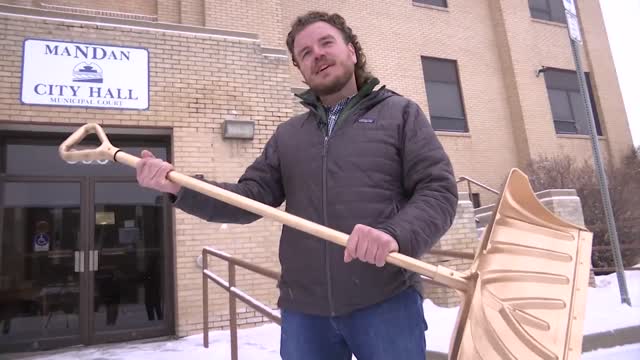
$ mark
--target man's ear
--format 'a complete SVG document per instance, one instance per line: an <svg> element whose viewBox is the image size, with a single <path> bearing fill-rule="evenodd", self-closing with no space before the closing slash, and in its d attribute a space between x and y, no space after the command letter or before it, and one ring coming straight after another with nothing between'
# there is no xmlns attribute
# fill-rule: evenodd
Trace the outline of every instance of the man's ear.
<svg viewBox="0 0 640 360"><path fill-rule="evenodd" d="M355 48L353 44L351 43L349 43L348 46L349 51L351 59L352 59L353 64L356 64L357 62L357 57Z"/></svg>

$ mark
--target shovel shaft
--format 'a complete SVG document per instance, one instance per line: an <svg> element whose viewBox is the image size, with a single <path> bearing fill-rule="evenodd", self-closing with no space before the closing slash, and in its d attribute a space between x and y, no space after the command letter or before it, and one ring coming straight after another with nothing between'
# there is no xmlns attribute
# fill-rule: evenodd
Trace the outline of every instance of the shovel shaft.
<svg viewBox="0 0 640 360"><path fill-rule="evenodd" d="M173 182L190 189L207 195L224 202L273 220L296 229L342 246L346 247L349 235L296 216L256 201L180 173L173 171L168 174L167 178ZM399 253L391 253L386 258L387 262L414 272L427 276L437 282L452 288L463 291L467 291L467 282L459 272L440 266L432 265ZM118 162L123 152L119 152L117 156Z"/></svg>
<svg viewBox="0 0 640 360"><path fill-rule="evenodd" d="M349 235L318 224L296 216L205 182L180 173L176 171L172 171L167 175L167 179L182 186L251 212L276 221L285 225L334 243L346 247ZM94 157L103 159L108 158L134 168L140 158L119 150L111 145L100 127L95 124L88 124L81 128L69 137L60 147L60 155L66 160L90 160ZM408 256L398 253L391 253L386 257L386 262L426 276L441 284L464 292L468 292L468 283L463 274L445 267L429 264ZM104 144L96 150L73 151L71 147L79 142L89 133L96 131Z"/></svg>

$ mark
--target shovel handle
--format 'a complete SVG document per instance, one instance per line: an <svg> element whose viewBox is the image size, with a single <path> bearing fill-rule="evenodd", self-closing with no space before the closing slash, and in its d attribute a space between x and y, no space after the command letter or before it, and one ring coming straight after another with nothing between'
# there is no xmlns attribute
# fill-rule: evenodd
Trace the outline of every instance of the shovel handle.
<svg viewBox="0 0 640 360"><path fill-rule="evenodd" d="M167 174L167 179L182 186L251 212L276 221L285 225L334 243L346 247L349 235L296 216L251 199L245 197L175 171L171 171ZM139 158L122 151L110 144L109 140L100 126L96 124L86 124L73 133L59 148L60 156L65 160L71 161L78 160L112 160L135 168ZM463 274L451 269L437 265L433 265L399 253L390 253L386 258L386 262L426 276L438 283L464 292L468 292L468 283ZM103 143L95 150L84 150L74 151L73 146L78 144L85 136L95 132Z"/></svg>

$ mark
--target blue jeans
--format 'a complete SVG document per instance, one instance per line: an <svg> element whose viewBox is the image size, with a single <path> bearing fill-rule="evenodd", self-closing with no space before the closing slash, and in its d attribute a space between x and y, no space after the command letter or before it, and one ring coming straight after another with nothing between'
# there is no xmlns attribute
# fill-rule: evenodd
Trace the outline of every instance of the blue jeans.
<svg viewBox="0 0 640 360"><path fill-rule="evenodd" d="M309 315L290 310L282 309L281 343L280 353L283 360L350 360L353 354L360 360L386 360L391 359L414 360L426 360L426 351L425 332L427 328L422 305L422 297L416 289L411 287L383 302L353 312L347 315L334 317Z"/></svg>

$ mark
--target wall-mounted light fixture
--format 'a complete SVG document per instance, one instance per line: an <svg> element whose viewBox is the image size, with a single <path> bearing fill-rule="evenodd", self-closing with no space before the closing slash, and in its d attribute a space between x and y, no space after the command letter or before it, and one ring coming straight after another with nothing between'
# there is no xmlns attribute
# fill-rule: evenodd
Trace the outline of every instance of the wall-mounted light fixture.
<svg viewBox="0 0 640 360"><path fill-rule="evenodd" d="M223 123L223 138L228 139L253 139L254 136L255 122L250 120L225 120Z"/></svg>
<svg viewBox="0 0 640 360"><path fill-rule="evenodd" d="M541 73L544 73L545 72L547 68L545 66L541 66L541 68L537 69L536 72L536 77L539 77Z"/></svg>

